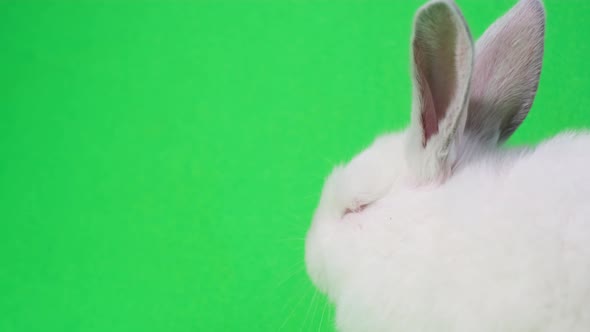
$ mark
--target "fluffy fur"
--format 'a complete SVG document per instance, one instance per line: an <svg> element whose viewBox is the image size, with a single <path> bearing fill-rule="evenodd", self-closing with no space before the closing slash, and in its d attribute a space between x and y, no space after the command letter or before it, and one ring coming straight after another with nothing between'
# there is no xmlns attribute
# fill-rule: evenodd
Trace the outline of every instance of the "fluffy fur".
<svg viewBox="0 0 590 332"><path fill-rule="evenodd" d="M445 332L590 332L590 154L590 135L579 133L562 134L533 148L507 149L498 147L526 117L537 89L542 58L544 15L542 4L537 0L523 0L489 29L474 48L467 27L458 8L450 1L430 1L418 11L412 40L414 85L414 101L411 124L405 132L382 136L346 165L337 167L327 179L306 240L306 265L311 280L337 305L336 326L342 332Z"/></svg>

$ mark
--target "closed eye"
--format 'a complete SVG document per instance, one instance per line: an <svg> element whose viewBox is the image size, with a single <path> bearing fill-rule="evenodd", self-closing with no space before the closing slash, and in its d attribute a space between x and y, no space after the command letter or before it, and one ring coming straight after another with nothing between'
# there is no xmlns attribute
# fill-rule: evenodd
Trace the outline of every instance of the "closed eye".
<svg viewBox="0 0 590 332"><path fill-rule="evenodd" d="M365 203L367 204L361 204L356 207L352 208L347 208L344 213L344 216L354 213L359 213L363 211L364 209L370 205L370 203Z"/></svg>

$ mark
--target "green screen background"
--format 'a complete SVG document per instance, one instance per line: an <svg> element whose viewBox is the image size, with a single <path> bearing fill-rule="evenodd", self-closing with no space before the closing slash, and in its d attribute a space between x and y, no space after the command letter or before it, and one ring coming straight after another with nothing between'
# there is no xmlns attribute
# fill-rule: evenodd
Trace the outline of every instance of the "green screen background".
<svg viewBox="0 0 590 332"><path fill-rule="evenodd" d="M410 109L409 44L413 14L422 0L354 1L258 0L246 1L3 1L0 9L0 331L333 331L333 309L307 280L303 263L303 240L325 176L336 163L348 159L370 143L375 135L406 126ZM530 116L509 143L514 144L535 143L566 128L590 127L590 69L587 63L590 3L586 1L546 0L548 15L545 59L539 93ZM510 0L494 1L464 0L459 2L475 37L514 3Z"/></svg>

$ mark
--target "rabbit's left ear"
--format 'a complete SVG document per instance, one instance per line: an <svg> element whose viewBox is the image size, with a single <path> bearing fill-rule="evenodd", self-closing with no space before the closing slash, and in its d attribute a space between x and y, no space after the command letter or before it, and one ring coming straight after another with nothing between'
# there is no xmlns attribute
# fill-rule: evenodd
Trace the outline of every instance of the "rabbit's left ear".
<svg viewBox="0 0 590 332"><path fill-rule="evenodd" d="M532 105L539 83L544 48L545 12L541 0L521 0L511 10L489 27L483 35L477 42L474 69L471 84L471 92L467 128L471 135L477 137L484 142L494 145L500 144L509 138L526 117Z"/></svg>
<svg viewBox="0 0 590 332"><path fill-rule="evenodd" d="M443 179L449 175L456 158L456 150L465 125L467 104L473 61L473 42L468 28L459 9L452 0L434 0L421 7L416 15L412 40L413 78L413 95L412 116L407 150L410 167L419 182L428 182Z"/></svg>

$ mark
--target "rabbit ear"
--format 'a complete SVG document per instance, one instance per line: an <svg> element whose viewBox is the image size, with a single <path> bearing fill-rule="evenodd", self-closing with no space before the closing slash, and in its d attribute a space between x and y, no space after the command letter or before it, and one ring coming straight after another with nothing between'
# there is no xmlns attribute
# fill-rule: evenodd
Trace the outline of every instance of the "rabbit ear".
<svg viewBox="0 0 590 332"><path fill-rule="evenodd" d="M487 142L497 144L504 142L518 127L526 117L532 105L537 89L539 81L544 47L544 37L545 15L543 6L540 0L522 0L506 14L491 25L477 43L474 69L471 84L471 93L467 126L467 130Z"/></svg>
<svg viewBox="0 0 590 332"><path fill-rule="evenodd" d="M413 74L413 104L411 124L409 131L408 157L410 166L420 180L429 181L440 179L448 175L456 157L455 150L465 125L467 102L473 62L473 44L469 30L457 6L450 0L434 0L425 5L416 13L412 42Z"/></svg>

